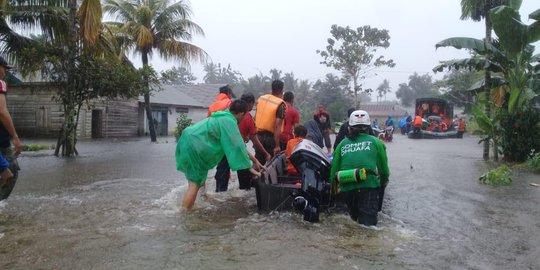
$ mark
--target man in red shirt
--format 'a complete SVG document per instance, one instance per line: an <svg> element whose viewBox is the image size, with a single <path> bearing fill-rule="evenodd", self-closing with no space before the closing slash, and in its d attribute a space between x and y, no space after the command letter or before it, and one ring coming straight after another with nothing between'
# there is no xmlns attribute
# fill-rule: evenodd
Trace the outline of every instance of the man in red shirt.
<svg viewBox="0 0 540 270"><path fill-rule="evenodd" d="M282 132L280 138L281 149L285 149L289 140L293 138L293 131L295 127L299 124L300 117L298 111L293 107L294 101L294 94L289 91L284 93L283 99L287 105L287 109L284 121L283 131Z"/></svg>
<svg viewBox="0 0 540 270"><path fill-rule="evenodd" d="M252 117L249 112L253 109L255 102L255 96L251 93L244 93L240 98L247 103L248 107L248 111L242 121L238 123L238 126L243 139L247 143L251 139L253 143L253 147L263 153L267 162L271 160L271 155L267 152L261 143L256 135L255 130L255 125ZM249 190L251 187L251 183L252 175L248 168L244 170L238 170L237 173L239 184L239 189ZM261 168L265 169L265 168L248 150L248 153L255 166Z"/></svg>

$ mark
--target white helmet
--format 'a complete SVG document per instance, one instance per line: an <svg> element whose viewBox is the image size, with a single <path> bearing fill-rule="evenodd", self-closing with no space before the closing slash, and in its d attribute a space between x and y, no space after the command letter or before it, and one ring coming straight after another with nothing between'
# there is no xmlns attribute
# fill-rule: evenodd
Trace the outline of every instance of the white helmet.
<svg viewBox="0 0 540 270"><path fill-rule="evenodd" d="M370 126L371 124L370 118L368 113L366 111L362 110L357 110L352 113L351 114L349 118L349 126L365 125Z"/></svg>

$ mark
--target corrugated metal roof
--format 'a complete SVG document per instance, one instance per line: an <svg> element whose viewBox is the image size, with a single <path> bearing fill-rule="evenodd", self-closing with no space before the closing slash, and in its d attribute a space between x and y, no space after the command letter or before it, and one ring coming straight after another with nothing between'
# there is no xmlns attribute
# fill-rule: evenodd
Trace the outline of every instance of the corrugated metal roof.
<svg viewBox="0 0 540 270"><path fill-rule="evenodd" d="M361 104L359 109L367 111L370 115L385 116L389 115L396 116L403 116L407 111L398 105L393 104L377 103L368 103L364 104Z"/></svg>
<svg viewBox="0 0 540 270"><path fill-rule="evenodd" d="M151 104L157 104L178 105L190 107L205 107L201 103L187 95L179 90L177 86L173 85L162 85L163 90L159 91L152 92L150 99ZM144 98L142 96L138 98L140 102L144 102Z"/></svg>
<svg viewBox="0 0 540 270"><path fill-rule="evenodd" d="M152 104L163 104L184 106L191 107L197 107L208 108L210 104L214 102L217 94L219 94L219 88L224 85L218 84L199 84L195 85L162 85L162 91L153 92L150 100ZM139 97L139 102L144 102L143 97Z"/></svg>

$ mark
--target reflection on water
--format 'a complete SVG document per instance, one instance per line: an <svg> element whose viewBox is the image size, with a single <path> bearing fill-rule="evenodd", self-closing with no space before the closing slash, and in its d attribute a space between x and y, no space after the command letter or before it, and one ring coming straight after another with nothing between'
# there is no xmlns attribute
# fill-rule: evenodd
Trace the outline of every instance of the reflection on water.
<svg viewBox="0 0 540 270"><path fill-rule="evenodd" d="M234 172L230 190L225 193L214 193L215 184L210 171L206 198L198 198L193 211L184 213L179 207L187 181L174 169L174 140L154 145L142 139L81 142L79 148L82 156L72 159L59 159L42 153L23 156L20 160L23 168L18 184L10 198L0 203L0 269L301 269L539 269L540 265L536 257L540 252L538 242L540 190L527 186L537 175L519 171L512 186L497 188L479 185L476 179L486 168L481 160L481 149L474 138L459 140L410 140L397 135L395 141L387 145L392 176L377 229L362 227L355 223L343 212L334 210L322 214L320 224L305 223L299 214L288 212L257 213L254 191L238 191Z"/></svg>

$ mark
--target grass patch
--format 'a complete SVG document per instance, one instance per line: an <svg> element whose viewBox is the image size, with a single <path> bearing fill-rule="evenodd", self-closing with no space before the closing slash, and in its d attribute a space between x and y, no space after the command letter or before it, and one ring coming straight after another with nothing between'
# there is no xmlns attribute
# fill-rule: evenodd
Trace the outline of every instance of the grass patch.
<svg viewBox="0 0 540 270"><path fill-rule="evenodd" d="M47 150L55 148L47 145L27 144L29 145L23 145L22 150L23 151L32 151Z"/></svg>
<svg viewBox="0 0 540 270"><path fill-rule="evenodd" d="M495 186L510 185L512 181L511 176L510 178L511 173L511 169L506 165L504 164L496 168L491 170L481 176L480 176L479 180L481 183Z"/></svg>
<svg viewBox="0 0 540 270"><path fill-rule="evenodd" d="M531 170L535 172L540 173L540 153L537 153L537 154L530 158L527 162L528 166Z"/></svg>

